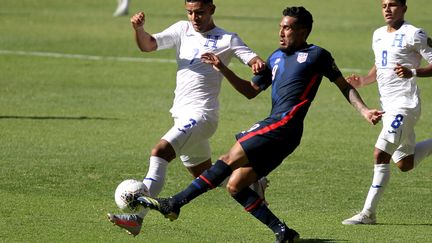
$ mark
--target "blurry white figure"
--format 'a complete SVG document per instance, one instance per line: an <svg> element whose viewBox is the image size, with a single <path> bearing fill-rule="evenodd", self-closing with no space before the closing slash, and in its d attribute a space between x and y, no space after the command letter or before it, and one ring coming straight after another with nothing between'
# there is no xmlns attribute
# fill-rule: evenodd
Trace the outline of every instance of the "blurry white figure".
<svg viewBox="0 0 432 243"><path fill-rule="evenodd" d="M123 16L128 14L128 9L130 1L131 0L118 0L118 5L116 10L113 15L114 17Z"/></svg>

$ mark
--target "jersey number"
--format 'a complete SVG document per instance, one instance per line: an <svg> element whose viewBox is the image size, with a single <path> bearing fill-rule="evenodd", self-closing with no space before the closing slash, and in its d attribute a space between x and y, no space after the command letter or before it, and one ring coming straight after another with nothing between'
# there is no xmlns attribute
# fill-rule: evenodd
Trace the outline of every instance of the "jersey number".
<svg viewBox="0 0 432 243"><path fill-rule="evenodd" d="M189 64L190 64L190 65L194 63L194 61L198 55L199 53L199 49L196 49L195 47L194 52L194 53Z"/></svg>
<svg viewBox="0 0 432 243"><path fill-rule="evenodd" d="M404 119L403 115L399 114L397 116L396 114L395 120L392 122L391 127L393 127L395 129L399 128L402 123L403 119Z"/></svg>
<svg viewBox="0 0 432 243"><path fill-rule="evenodd" d="M382 53L382 66L387 66L388 61L387 59L388 55L386 50L385 49Z"/></svg>

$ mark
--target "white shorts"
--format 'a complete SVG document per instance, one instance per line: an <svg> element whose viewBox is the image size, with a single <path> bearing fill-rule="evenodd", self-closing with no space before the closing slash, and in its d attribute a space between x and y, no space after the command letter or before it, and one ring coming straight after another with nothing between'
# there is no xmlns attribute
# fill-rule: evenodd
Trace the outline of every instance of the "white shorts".
<svg viewBox="0 0 432 243"><path fill-rule="evenodd" d="M194 114L186 114L180 117L174 117L174 125L162 138L170 143L181 160L186 167L193 167L211 158L211 152L209 140L216 130L218 125L218 119L217 115L202 114L198 115Z"/></svg>
<svg viewBox="0 0 432 243"><path fill-rule="evenodd" d="M420 109L399 112L392 112L392 111L384 113L382 121L383 127L375 145L375 147L387 153L392 155L392 158L395 163L408 156L414 154L416 140L414 128L420 116Z"/></svg>

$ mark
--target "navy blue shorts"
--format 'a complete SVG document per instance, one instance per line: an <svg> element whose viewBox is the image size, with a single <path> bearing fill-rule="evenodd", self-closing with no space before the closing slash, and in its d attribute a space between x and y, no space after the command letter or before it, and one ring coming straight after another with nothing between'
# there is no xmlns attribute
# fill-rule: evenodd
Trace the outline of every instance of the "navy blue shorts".
<svg viewBox="0 0 432 243"><path fill-rule="evenodd" d="M255 124L247 131L237 134L236 138L243 148L252 167L258 175L258 178L268 175L273 170L290 154L294 151L299 144L302 136L303 128L303 116L300 120L288 115L281 118L273 117L269 117Z"/></svg>

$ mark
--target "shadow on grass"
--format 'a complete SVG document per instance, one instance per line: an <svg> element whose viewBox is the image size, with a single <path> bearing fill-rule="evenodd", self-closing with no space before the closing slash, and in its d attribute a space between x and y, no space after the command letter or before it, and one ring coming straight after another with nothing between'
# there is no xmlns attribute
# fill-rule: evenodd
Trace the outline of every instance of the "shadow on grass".
<svg viewBox="0 0 432 243"><path fill-rule="evenodd" d="M314 243L331 242L343 242L346 240L342 240L328 239L301 239L297 242L304 243Z"/></svg>
<svg viewBox="0 0 432 243"><path fill-rule="evenodd" d="M117 118L113 118L97 117L79 116L75 117L61 116L0 116L0 119L22 119L41 120L120 120Z"/></svg>

